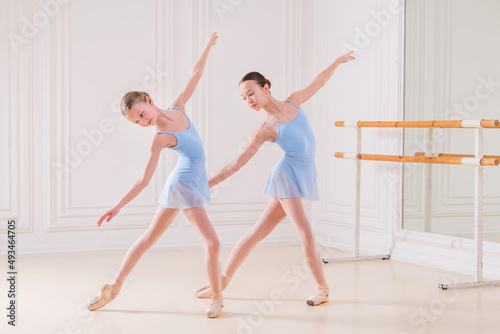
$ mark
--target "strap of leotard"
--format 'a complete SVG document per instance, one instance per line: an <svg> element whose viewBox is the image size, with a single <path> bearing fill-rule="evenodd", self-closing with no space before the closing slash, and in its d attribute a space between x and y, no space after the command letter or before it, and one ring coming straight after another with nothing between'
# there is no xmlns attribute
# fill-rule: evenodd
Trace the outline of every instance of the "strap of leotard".
<svg viewBox="0 0 500 334"><path fill-rule="evenodd" d="M187 118L187 114L181 109L175 106L171 106L173 105L167 107L170 108L178 110L185 114ZM171 134L175 136L175 133L162 131L158 131L154 133L158 134L162 133L165 134ZM189 121L189 116L188 119Z"/></svg>
<svg viewBox="0 0 500 334"><path fill-rule="evenodd" d="M291 103L293 105L298 109L301 109L295 105L291 100L288 99L284 100L287 101Z"/></svg>
<svg viewBox="0 0 500 334"><path fill-rule="evenodd" d="M273 142L277 140L278 137L280 132L280 128L279 123L263 122L262 121L261 125L266 124L268 124L275 125L277 130L277 134L276 138Z"/></svg>
<svg viewBox="0 0 500 334"><path fill-rule="evenodd" d="M186 114L183 110L175 106L171 106L167 107L170 108L178 110L184 113L185 114Z"/></svg>

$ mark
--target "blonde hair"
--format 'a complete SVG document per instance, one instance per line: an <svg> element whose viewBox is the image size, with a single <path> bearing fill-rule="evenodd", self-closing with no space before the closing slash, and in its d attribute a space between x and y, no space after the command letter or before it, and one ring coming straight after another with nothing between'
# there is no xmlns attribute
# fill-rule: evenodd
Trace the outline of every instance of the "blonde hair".
<svg viewBox="0 0 500 334"><path fill-rule="evenodd" d="M121 111L124 116L126 116L132 107L136 104L142 102L146 102L146 97L150 97L148 93L143 91L130 91L123 96L121 103Z"/></svg>

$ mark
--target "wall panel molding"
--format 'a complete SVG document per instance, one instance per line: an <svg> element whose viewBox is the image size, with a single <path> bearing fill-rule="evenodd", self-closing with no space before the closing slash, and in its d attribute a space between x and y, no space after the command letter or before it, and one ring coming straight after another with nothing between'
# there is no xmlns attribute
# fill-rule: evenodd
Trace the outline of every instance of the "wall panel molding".
<svg viewBox="0 0 500 334"><path fill-rule="evenodd" d="M70 76L70 64L71 60L70 49L71 43L76 43L71 39L70 12L72 7L69 3L61 8L58 14L49 22L48 54L47 74L49 91L47 98L46 110L49 120L45 126L45 137L48 141L45 162L47 200L46 209L45 230L49 232L56 231L76 231L97 229L94 224L81 224L84 220L98 217L109 208L100 205L76 206L72 204L71 194L76 190L72 188L70 173L64 173L61 178L55 175L54 168L54 162L68 162L69 157L67 151L70 146L70 136L71 114L70 101L71 97ZM152 215L158 206L157 201L166 177L167 158L160 160L157 170L150 185L152 195L150 204L130 204L120 212L121 221L107 227L111 229L132 228L144 228L150 223L142 218ZM166 44L170 38L165 31L164 22L170 22L173 18L166 16L173 13L168 11L170 1L162 0L154 0L153 22L157 22L153 36L153 68L159 77L172 57L168 53L173 49L167 49ZM152 94L166 90L168 83L164 81L152 90ZM161 103L164 99L161 94L157 94Z"/></svg>
<svg viewBox="0 0 500 334"><path fill-rule="evenodd" d="M284 13L284 25L285 37L283 35L284 49L283 75L280 79L284 86L284 90L289 94L300 88L303 83L301 79L302 68L301 55L302 42L300 37L303 29L301 11L303 0L285 0L281 2L282 4L282 13ZM266 200L259 202L220 202L210 204L207 208L211 221L214 226L218 226L231 225L231 222L246 224L254 224L266 206L270 198L266 198ZM194 30L198 32L199 39L193 38L201 45L202 39L209 35L208 27L210 20L217 18L203 17L201 13L209 13L208 5L199 6L198 1L192 0L196 2L198 7L195 11L195 21ZM202 83L207 88L201 89L200 99L196 100L199 106L196 110L207 110L210 105L208 90L208 84ZM206 139L200 132L206 148L210 143L210 135L214 134L208 130L208 118L204 114L199 117L204 125L201 129L206 129ZM281 224L290 224L290 220L286 218ZM209 70L205 80L212 76ZM196 57L200 53L195 51ZM205 103L200 102L205 99Z"/></svg>
<svg viewBox="0 0 500 334"><path fill-rule="evenodd" d="M387 168L382 165L372 166L363 163L361 189L362 194L361 211L361 226L363 230L385 232L387 228L387 224L384 218L384 211L383 200L388 192L387 184L382 176L386 174L379 172ZM376 98L385 97L375 102L374 119L392 119L391 112L387 106L391 103L383 92L389 83L388 79L389 65L385 60L389 58L389 52L391 40L388 31L382 31L369 47L376 49L377 70L373 90L377 92ZM331 193L339 189L324 189L320 195L321 199L315 210L315 221L330 227L352 227L353 207L353 196L344 197L341 202L331 201ZM315 43L314 41L315 54L328 55L327 46L335 31L328 27L329 18L335 10L335 1L319 1L314 4L315 18L314 27ZM355 165L350 161L339 162L333 155L332 149L324 150L318 152L317 157L320 172L319 179L320 184L331 185L331 179L341 163ZM329 138L328 133L332 131L344 131L346 140L354 139L355 132L348 133L349 129L333 129L333 124L319 120L316 125L318 136L324 140ZM389 136L385 135L386 130L378 130L377 136L384 140L378 140L374 150L378 152L390 152L394 148ZM315 97L314 110L330 110L328 100ZM339 188L350 187L354 180L354 173L350 167L351 174L346 175L345 182ZM363 141L362 150L366 151L366 138L373 135L363 130ZM387 2L378 0L376 7L377 12L385 8ZM327 64L333 60L324 56L317 62ZM371 201L363 200L367 191L371 192ZM315 72L319 73L323 68L315 68ZM372 183L366 180L376 180ZM350 151L354 150L353 146Z"/></svg>
<svg viewBox="0 0 500 334"><path fill-rule="evenodd" d="M28 37L26 43L20 43L15 47L10 43L10 39L5 39L6 47L8 47L5 73L7 73L8 82L6 119L7 128L6 139L8 156L3 167L7 169L5 176L7 186L5 190L7 202L5 206L0 209L1 220L16 219L16 232L33 232L33 139L30 135L33 131L33 39ZM22 18L31 18L33 11L33 0L21 0L19 1L5 1L6 9L3 13L9 34L13 34L21 38L25 37L22 32ZM2 224L1 231L5 231L5 225Z"/></svg>

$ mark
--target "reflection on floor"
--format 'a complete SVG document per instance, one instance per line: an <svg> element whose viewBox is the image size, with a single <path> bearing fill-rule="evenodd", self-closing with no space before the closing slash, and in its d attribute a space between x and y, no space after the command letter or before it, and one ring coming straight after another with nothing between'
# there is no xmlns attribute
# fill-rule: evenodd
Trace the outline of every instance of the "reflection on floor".
<svg viewBox="0 0 500 334"><path fill-rule="evenodd" d="M211 301L195 298L195 291L207 283L203 267L203 250L149 251L135 269L117 299L98 312L87 312L85 302L98 292L101 286L112 279L125 253L98 255L45 257L17 259L19 266L17 324L15 330L5 323L1 329L7 328L7 333L121 333L302 333L361 333L365 334L452 333L496 333L499 327L500 288L441 291L437 287L438 283L470 280L469 276L393 261L381 261L329 264L324 265L331 292L330 303L315 307L306 306L306 299L315 292L315 284L304 263L300 246L258 246L242 266L225 292L225 306L219 319L209 319L203 314ZM345 253L323 248L321 254L327 256L345 256ZM230 249L224 249L221 256L223 265L228 256Z"/></svg>

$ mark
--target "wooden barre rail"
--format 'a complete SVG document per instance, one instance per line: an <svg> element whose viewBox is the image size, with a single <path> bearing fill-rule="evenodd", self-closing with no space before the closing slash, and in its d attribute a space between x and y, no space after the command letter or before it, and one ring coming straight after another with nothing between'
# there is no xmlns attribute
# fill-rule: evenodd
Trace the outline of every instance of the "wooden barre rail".
<svg viewBox="0 0 500 334"><path fill-rule="evenodd" d="M414 156L379 155L373 154L347 154L343 152L336 152L334 157L361 160L383 161L394 162L426 163L445 164L468 165L494 166L498 166L500 162L499 159L489 158L483 158L478 161L472 158L452 157L436 157Z"/></svg>
<svg viewBox="0 0 500 334"><path fill-rule="evenodd" d="M499 120L493 119L488 120L455 120L433 121L363 121L353 122L339 121L335 122L335 127L370 127L403 128L474 128L478 127L487 128L500 128L500 124Z"/></svg>
<svg viewBox="0 0 500 334"><path fill-rule="evenodd" d="M499 166L500 156L484 155L484 128L500 128L500 121L493 119L489 120L460 120L438 121L403 121L399 122L379 121L368 122L362 121L341 121L335 122L335 126L353 128L357 131L354 140L355 153L336 152L334 157L355 160L354 167L354 194L353 241L353 256L350 260L367 260L374 257L360 257L359 253L361 216L361 172L362 160L419 163L427 164L425 170L427 174L427 183L426 187L428 194L432 194L432 164L449 164L474 166L474 238L475 244L474 255L474 279L473 283L439 284L439 288L445 290L450 289L493 286L500 286L500 280L494 281L483 281L483 226L484 216L483 212L484 186L484 166ZM414 156L383 155L373 154L362 154L362 129L367 127L378 128L427 128L427 138L429 143L433 143L434 128L473 128L475 135L474 141L475 145L474 155L466 154L432 154L432 147L428 149L429 156L425 156L424 152L416 152ZM432 210L432 198L427 196L425 211L426 232L431 232L429 227ZM374 256L378 259L387 259L390 255ZM335 259L323 259L323 262L334 261Z"/></svg>
<svg viewBox="0 0 500 334"><path fill-rule="evenodd" d="M436 156L439 157L453 157L470 158L474 158L475 156L476 155L464 154L454 154L444 153L440 153ZM487 158L496 159L500 160L500 156L496 155L483 155L483 158ZM425 152L417 152L416 151L415 156L425 156Z"/></svg>

